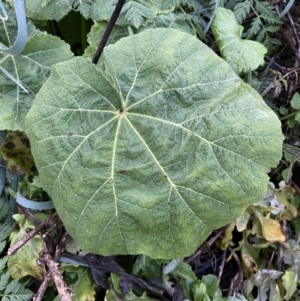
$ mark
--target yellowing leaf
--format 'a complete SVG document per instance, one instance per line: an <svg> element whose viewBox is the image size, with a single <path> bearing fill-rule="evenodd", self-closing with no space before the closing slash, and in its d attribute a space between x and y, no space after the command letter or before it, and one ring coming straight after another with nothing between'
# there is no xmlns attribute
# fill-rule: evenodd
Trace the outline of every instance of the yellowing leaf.
<svg viewBox="0 0 300 301"><path fill-rule="evenodd" d="M254 219L252 233L256 233L259 238L265 238L267 241L272 242L278 241L279 242L283 242L286 240L285 236L282 231L280 223L277 221L267 217L264 217L259 211L255 210L253 210L254 214Z"/></svg>
<svg viewBox="0 0 300 301"><path fill-rule="evenodd" d="M296 218L298 213L296 207L290 203L291 200L294 196L296 192L294 188L286 185L279 190L273 190L273 191L277 198L285 207L280 213L280 219L292 220Z"/></svg>
<svg viewBox="0 0 300 301"><path fill-rule="evenodd" d="M252 257L248 254L242 254L242 265L244 273L246 278L250 276L252 274L256 273L258 271L258 267L256 263Z"/></svg>
<svg viewBox="0 0 300 301"><path fill-rule="evenodd" d="M250 217L250 213L247 211L245 211L241 216L237 218L236 223L237 230L240 232L244 231L247 227L248 222Z"/></svg>
<svg viewBox="0 0 300 301"><path fill-rule="evenodd" d="M252 247L253 246L247 243L241 242L241 259L242 267L245 278L249 278L251 274L255 274L258 270L258 265L262 265L262 262L258 262L259 260L259 254L260 250Z"/></svg>
<svg viewBox="0 0 300 301"><path fill-rule="evenodd" d="M25 173L31 175L37 174L37 170L35 166L34 160L31 154L29 139L27 137L23 132L17 131L6 131L5 138L3 142L0 147L0 153L5 161L7 167L12 174L17 174L21 175Z"/></svg>
<svg viewBox="0 0 300 301"><path fill-rule="evenodd" d="M278 285L274 283L275 284L270 287L270 300L275 301L281 301L282 299L280 294L280 290Z"/></svg>
<svg viewBox="0 0 300 301"><path fill-rule="evenodd" d="M241 35L243 31L243 26L239 25L236 21L233 11L223 8L218 8L215 15L211 28L222 57L228 62L232 64L236 69L239 74L244 73L257 69L260 65L264 65L264 56L267 52L266 47L259 43L254 41L246 40L241 39Z"/></svg>
<svg viewBox="0 0 300 301"><path fill-rule="evenodd" d="M262 218L261 220L262 226L262 230L264 238L269 241L272 242L278 241L279 242L283 242L286 240L285 236L282 231L280 223L278 221L268 218Z"/></svg>
<svg viewBox="0 0 300 301"><path fill-rule="evenodd" d="M13 278L21 278L25 276L29 275L36 278L40 280L43 278L45 271L43 266L37 265L37 261L39 258L39 254L42 249L43 241L40 235L36 235L31 239L14 254L9 256L7 266L10 271ZM18 241L27 233L28 229L32 229L36 226L22 214L16 214L12 216L16 221L19 227L19 229L12 232L10 237L11 241L11 245L15 244Z"/></svg>
<svg viewBox="0 0 300 301"><path fill-rule="evenodd" d="M225 230L222 235L221 239L216 242L217 245L220 249L225 250L228 246L232 246L234 243L232 241L233 236L232 233L235 227L236 223L237 222L232 222Z"/></svg>

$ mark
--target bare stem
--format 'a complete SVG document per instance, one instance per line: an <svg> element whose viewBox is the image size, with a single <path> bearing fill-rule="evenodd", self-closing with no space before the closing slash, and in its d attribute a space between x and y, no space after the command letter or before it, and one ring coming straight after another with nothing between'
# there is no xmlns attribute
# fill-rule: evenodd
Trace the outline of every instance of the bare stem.
<svg viewBox="0 0 300 301"><path fill-rule="evenodd" d="M92 60L92 63L97 64L98 61L101 55L109 37L118 18L123 6L125 2L125 0L118 0L118 2L116 6L109 22L105 31L99 44L95 54Z"/></svg>

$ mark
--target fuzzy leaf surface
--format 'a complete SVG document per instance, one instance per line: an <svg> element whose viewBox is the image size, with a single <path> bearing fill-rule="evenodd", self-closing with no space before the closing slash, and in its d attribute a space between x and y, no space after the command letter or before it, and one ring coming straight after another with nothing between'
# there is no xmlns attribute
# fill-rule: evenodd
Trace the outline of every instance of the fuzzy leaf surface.
<svg viewBox="0 0 300 301"><path fill-rule="evenodd" d="M152 22L148 22L146 26L141 26L135 33L139 33L146 29L155 28L172 28L180 30L187 33L193 34L191 29L187 23L177 14L170 13L166 15L158 15ZM89 45L85 51L84 57L86 58L88 57L92 59L97 48L99 43L99 37L103 36L103 35L108 23L105 21L97 22L93 25L89 34L88 35L88 41ZM106 44L107 45L116 43L118 40L129 35L127 28L121 26L115 25L112 31Z"/></svg>
<svg viewBox="0 0 300 301"><path fill-rule="evenodd" d="M258 68L259 66L264 64L264 56L267 52L266 47L259 43L254 41L246 40L241 39L241 35L243 31L243 27L237 23L233 12L227 9L223 8L218 8L212 23L212 31L215 38L220 51L221 55L226 61L231 63L236 69L239 74L254 70Z"/></svg>
<svg viewBox="0 0 300 301"><path fill-rule="evenodd" d="M194 37L174 29L148 29L137 35L124 38L112 45L106 47L99 65L95 66L88 60L77 58L53 66L51 75L39 92L27 117L27 133L30 139L33 153L41 179L69 233L83 249L102 254L144 254L154 258L178 258L191 254L211 232L238 217L248 205L259 200L265 192L268 180L266 173L267 167L276 165L281 155L282 136L278 119L256 92L236 75L227 63Z"/></svg>
<svg viewBox="0 0 300 301"><path fill-rule="evenodd" d="M166 0L130 0L125 2L125 4L118 19L116 24L121 26L130 25L138 28L141 24L147 21L154 19L156 15L162 14L166 14L173 11L178 1L176 0L164 1ZM96 21L107 21L110 19L116 5L118 1L116 0L106 1L108 0L95 0L88 16L86 16Z"/></svg>
<svg viewBox="0 0 300 301"><path fill-rule="evenodd" d="M33 1L29 0L25 0L25 4L26 12L27 16L33 19L43 20L47 20L47 19L59 21L60 20L71 10L71 3L75 1L73 0L35 0Z"/></svg>
<svg viewBox="0 0 300 301"><path fill-rule="evenodd" d="M2 67L11 74L25 86L29 94L24 91L4 74L0 72L0 92L1 96L0 103L1 107L0 116L0 129L19 130L24 130L24 120L29 109L36 94L49 75L51 66L56 63L67 60L72 58L73 56L68 45L58 38L51 35L43 34L34 34L28 41L21 55L15 56L5 53L0 53L0 62ZM7 27L5 32L0 31L2 41L10 41L17 29L15 28Z"/></svg>

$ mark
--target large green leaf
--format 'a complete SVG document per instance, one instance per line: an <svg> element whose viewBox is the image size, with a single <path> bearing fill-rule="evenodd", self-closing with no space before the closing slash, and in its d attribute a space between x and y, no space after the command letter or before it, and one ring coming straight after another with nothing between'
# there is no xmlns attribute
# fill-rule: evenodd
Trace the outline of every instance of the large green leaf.
<svg viewBox="0 0 300 301"><path fill-rule="evenodd" d="M28 94L9 78L4 73L0 72L0 104L1 108L0 113L0 129L20 130L24 130L24 119L29 109L36 94L49 75L51 66L56 63L71 59L73 55L68 44L53 36L38 32L34 27L31 22L28 22L28 30L29 36L25 47L21 55L16 56L0 52L0 65L24 86L29 93ZM0 25L0 42L8 47L15 38L17 31L17 23L13 14L12 10L9 10L10 17L7 22L2 21L3 28Z"/></svg>
<svg viewBox="0 0 300 301"><path fill-rule="evenodd" d="M27 117L27 130L41 179L68 231L83 249L102 254L146 254L153 258L177 258L190 254L205 240L212 230L222 226L239 216L248 205L259 200L265 191L268 180L266 173L269 166L276 165L281 155L282 138L279 121L275 115L264 103L258 93L236 76L228 64L202 43L192 36L173 29L148 29L137 35L124 38L115 44L106 47L99 68L91 64L90 60L78 58L53 66L51 75L39 92Z"/></svg>
<svg viewBox="0 0 300 301"><path fill-rule="evenodd" d="M258 68L259 66L264 64L264 56L267 52L267 48L260 43L254 41L241 39L241 35L243 31L243 26L239 25L236 21L234 14L231 10L219 7L217 10L214 19L212 23L212 31L215 38L221 54L224 59L232 64L239 74L254 70Z"/></svg>

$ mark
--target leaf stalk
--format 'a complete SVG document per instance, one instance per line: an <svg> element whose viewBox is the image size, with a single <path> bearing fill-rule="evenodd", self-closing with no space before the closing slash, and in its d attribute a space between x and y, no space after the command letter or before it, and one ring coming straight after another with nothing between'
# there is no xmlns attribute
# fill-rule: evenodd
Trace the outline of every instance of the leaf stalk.
<svg viewBox="0 0 300 301"><path fill-rule="evenodd" d="M118 2L114 10L110 20L105 31L99 44L95 54L92 60L92 63L97 64L98 61L101 55L109 37L118 18L125 2L125 0L118 0Z"/></svg>

